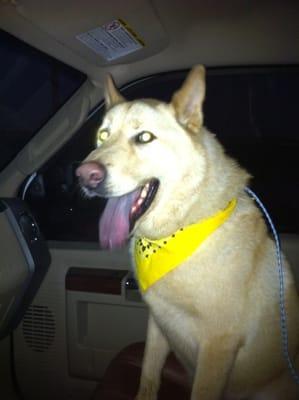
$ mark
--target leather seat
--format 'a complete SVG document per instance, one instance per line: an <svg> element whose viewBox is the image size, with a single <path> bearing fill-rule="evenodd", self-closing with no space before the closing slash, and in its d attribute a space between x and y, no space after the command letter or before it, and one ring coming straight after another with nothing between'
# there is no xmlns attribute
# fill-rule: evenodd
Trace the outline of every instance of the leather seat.
<svg viewBox="0 0 299 400"><path fill-rule="evenodd" d="M134 400L138 389L141 372L141 368L144 349L144 343L136 343L129 346L120 352L107 368L102 384L97 387L92 400ZM182 366L177 360L173 354L170 354L163 369L161 383L158 400L190 400L190 384L186 373Z"/></svg>

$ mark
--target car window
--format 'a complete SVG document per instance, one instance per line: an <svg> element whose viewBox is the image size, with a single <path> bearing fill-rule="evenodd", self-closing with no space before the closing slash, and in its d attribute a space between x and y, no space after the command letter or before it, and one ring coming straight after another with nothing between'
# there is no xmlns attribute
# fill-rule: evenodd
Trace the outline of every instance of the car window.
<svg viewBox="0 0 299 400"><path fill-rule="evenodd" d="M7 165L34 135L57 111L82 84L86 78L84 74L35 49L9 34L0 30L0 136L1 143L0 150L0 171Z"/></svg>
<svg viewBox="0 0 299 400"><path fill-rule="evenodd" d="M299 192L298 158L299 140L297 126L299 79L299 67L266 67L260 68L225 68L209 69L207 76L207 93L204 106L205 116L205 125L216 134L225 147L227 152L239 161L253 176L251 186L266 204L280 232L299 233L299 218L298 214ZM95 146L95 133L101 121L104 110L103 105L94 111L86 122L77 133L41 170L28 191L27 199L47 239L65 241L98 241L98 221L106 201L100 198L86 199L80 191L74 172L76 167ZM129 99L144 97L151 97L169 101L173 92L180 86L186 75L186 71L155 75L132 83L122 89L122 93Z"/></svg>

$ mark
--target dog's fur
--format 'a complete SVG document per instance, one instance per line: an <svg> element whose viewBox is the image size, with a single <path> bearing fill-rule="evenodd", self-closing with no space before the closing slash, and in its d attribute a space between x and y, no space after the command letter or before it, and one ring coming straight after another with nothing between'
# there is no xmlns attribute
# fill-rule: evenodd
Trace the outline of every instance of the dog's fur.
<svg viewBox="0 0 299 400"><path fill-rule="evenodd" d="M135 224L132 241L137 237L156 239L170 235L180 228L199 221L225 208L232 198L237 198L237 206L230 218L208 238L184 263L157 282L145 292L144 299L150 310L147 340L138 400L153 400L157 398L161 369L169 351L173 350L193 379L191 400L238 399L271 400L299 398L298 388L291 377L282 354L279 309L279 290L274 242L269 238L261 213L244 190L250 176L233 160L226 155L214 135L204 128L202 106L205 94L205 72L203 66L196 66L189 74L181 89L175 93L170 104L152 100L125 101L109 77L106 84L106 97L107 111L100 129L109 129L110 136L106 143L91 153L85 161L96 161L106 166L105 197L118 196L134 190L152 177L159 178L160 186L151 206ZM288 318L289 350L295 361L299 342L299 309L296 289L287 263L284 259L285 281L285 298ZM132 138L141 131L151 131L157 139L147 144L137 145Z"/></svg>

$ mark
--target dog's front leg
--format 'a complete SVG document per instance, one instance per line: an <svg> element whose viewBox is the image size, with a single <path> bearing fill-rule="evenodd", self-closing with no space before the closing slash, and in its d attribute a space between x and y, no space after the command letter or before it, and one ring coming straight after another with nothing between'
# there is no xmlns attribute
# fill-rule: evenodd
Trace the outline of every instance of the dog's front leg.
<svg viewBox="0 0 299 400"><path fill-rule="evenodd" d="M156 400L160 384L160 377L162 369L169 351L169 346L164 336L151 315L150 314L148 325L147 337L143 361L141 377L139 390L135 400Z"/></svg>
<svg viewBox="0 0 299 400"><path fill-rule="evenodd" d="M215 336L201 343L193 384L191 400L220 400L224 394L228 380L234 364L239 347L240 341L235 336L229 335Z"/></svg>

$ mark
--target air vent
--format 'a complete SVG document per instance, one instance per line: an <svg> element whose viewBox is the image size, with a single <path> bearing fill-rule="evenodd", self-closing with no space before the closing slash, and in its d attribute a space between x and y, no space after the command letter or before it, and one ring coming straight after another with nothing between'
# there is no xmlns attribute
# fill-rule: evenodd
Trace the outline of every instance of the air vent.
<svg viewBox="0 0 299 400"><path fill-rule="evenodd" d="M46 306L32 305L27 310L23 319L23 332L24 338L28 346L34 351L39 352L43 352L49 349L53 342L55 337L55 320L53 314L50 309Z"/></svg>

